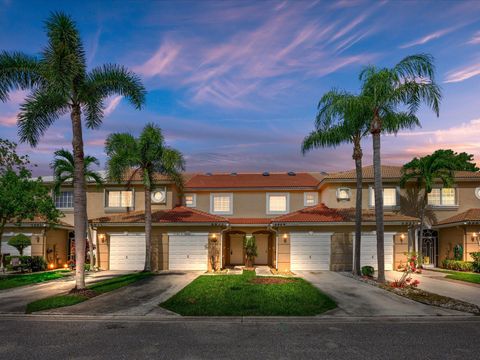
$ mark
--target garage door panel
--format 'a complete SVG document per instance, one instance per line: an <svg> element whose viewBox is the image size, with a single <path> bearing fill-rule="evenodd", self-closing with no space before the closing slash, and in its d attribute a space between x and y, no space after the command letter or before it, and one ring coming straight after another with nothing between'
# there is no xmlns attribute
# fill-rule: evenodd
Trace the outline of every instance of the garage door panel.
<svg viewBox="0 0 480 360"><path fill-rule="evenodd" d="M296 233L290 234L291 247L290 252L291 270L328 270L330 265L330 251L331 233L314 233L310 234Z"/></svg>
<svg viewBox="0 0 480 360"><path fill-rule="evenodd" d="M146 248L145 250L146 241L144 235L110 235L110 254L109 258L111 270L143 270L145 263L145 257Z"/></svg>
<svg viewBox="0 0 480 360"><path fill-rule="evenodd" d="M375 233L368 233L366 234L362 234L361 249L361 266L371 266L375 268L373 269L378 269L377 252L377 241ZM384 233L384 248L385 270L393 270L393 256L394 252L393 245L393 239L394 233Z"/></svg>
<svg viewBox="0 0 480 360"><path fill-rule="evenodd" d="M207 270L208 246L208 234L203 234L199 235L195 234L188 235L182 234L169 234L169 269L174 270Z"/></svg>

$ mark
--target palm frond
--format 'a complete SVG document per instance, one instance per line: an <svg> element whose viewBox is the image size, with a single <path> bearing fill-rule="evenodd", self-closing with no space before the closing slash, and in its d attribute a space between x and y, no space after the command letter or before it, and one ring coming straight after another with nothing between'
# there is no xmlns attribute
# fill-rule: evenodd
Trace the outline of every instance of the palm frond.
<svg viewBox="0 0 480 360"><path fill-rule="evenodd" d="M107 164L108 175L110 179L119 182L123 179L124 174L132 167L134 167L140 162L138 156L138 145L136 139L131 134L125 133L115 133L108 136L105 147L105 151L108 157Z"/></svg>
<svg viewBox="0 0 480 360"><path fill-rule="evenodd" d="M55 120L68 111L64 97L57 93L41 90L37 90L28 96L25 102L20 107L20 112L18 116L18 134L21 142L28 142L31 146L36 146L40 138Z"/></svg>
<svg viewBox="0 0 480 360"><path fill-rule="evenodd" d="M16 89L25 90L30 89L43 83L44 79L41 75L41 68L39 60L36 57L27 55L20 52L14 52L10 53L3 50L0 54L0 101L4 102L9 100L9 92Z"/></svg>

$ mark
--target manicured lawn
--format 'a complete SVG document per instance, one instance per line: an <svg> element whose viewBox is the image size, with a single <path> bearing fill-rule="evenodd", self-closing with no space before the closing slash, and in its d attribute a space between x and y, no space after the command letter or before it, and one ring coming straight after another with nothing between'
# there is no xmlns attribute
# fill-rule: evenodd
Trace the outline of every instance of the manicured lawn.
<svg viewBox="0 0 480 360"><path fill-rule="evenodd" d="M12 288L21 286L43 282L58 279L69 275L72 273L68 270L56 270L58 271L53 271L38 273L29 274L9 275L4 277L0 277L0 290Z"/></svg>
<svg viewBox="0 0 480 360"><path fill-rule="evenodd" d="M319 314L336 307L336 303L308 282L299 278L290 278L256 277L254 271L244 271L242 275L225 275L201 276L171 298L159 305L167 309L185 316L310 316ZM283 283L267 283L281 280ZM263 283L255 283L256 281L267 282Z"/></svg>
<svg viewBox="0 0 480 360"><path fill-rule="evenodd" d="M451 271L446 277L446 278L468 282L480 284L480 274L471 273L455 272Z"/></svg>
<svg viewBox="0 0 480 360"><path fill-rule="evenodd" d="M73 305L87 300L92 297L108 292L112 291L151 276L154 274L147 272L139 272L116 277L111 279L104 280L93 284L87 287L88 296L84 294L64 294L42 299L29 303L25 312L29 313Z"/></svg>

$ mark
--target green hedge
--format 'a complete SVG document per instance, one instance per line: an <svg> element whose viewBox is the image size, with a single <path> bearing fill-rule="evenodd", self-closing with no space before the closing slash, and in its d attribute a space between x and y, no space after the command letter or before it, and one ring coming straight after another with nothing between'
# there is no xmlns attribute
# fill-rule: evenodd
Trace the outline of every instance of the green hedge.
<svg viewBox="0 0 480 360"><path fill-rule="evenodd" d="M460 271L468 271L470 272L474 270L474 267L473 262L464 261L458 260L444 259L442 263L442 267L446 269Z"/></svg>
<svg viewBox="0 0 480 360"><path fill-rule="evenodd" d="M472 264L473 264L473 271L480 273L480 252L473 252L469 254L474 260Z"/></svg>
<svg viewBox="0 0 480 360"><path fill-rule="evenodd" d="M34 272L43 271L47 269L47 265L43 257L39 256L6 256L5 259L7 264L6 266L7 270L12 271L12 270L17 271L29 271ZM14 258L19 258L18 264L14 266L12 264L12 259L16 259Z"/></svg>

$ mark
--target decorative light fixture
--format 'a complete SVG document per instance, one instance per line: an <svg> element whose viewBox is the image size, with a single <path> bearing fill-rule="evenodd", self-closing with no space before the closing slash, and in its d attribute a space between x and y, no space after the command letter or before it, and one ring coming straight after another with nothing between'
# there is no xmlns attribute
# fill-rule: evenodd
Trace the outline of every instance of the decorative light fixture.
<svg viewBox="0 0 480 360"><path fill-rule="evenodd" d="M284 233L283 236L284 243L286 243L288 238L288 237L287 233Z"/></svg>
<svg viewBox="0 0 480 360"><path fill-rule="evenodd" d="M212 241L215 242L217 241L217 234L215 233L214 232L211 236Z"/></svg>
<svg viewBox="0 0 480 360"><path fill-rule="evenodd" d="M472 242L479 241L479 238L478 233L474 232L473 231L472 238Z"/></svg>
<svg viewBox="0 0 480 360"><path fill-rule="evenodd" d="M64 263L63 267L66 268L68 268L68 264L66 263Z"/></svg>
<svg viewBox="0 0 480 360"><path fill-rule="evenodd" d="M400 237L401 242L402 244L405 239L405 235L403 232L400 236Z"/></svg>
<svg viewBox="0 0 480 360"><path fill-rule="evenodd" d="M54 269L54 264L52 263L50 263L48 267L50 268L48 269Z"/></svg>
<svg viewBox="0 0 480 360"><path fill-rule="evenodd" d="M105 243L105 238L106 238L105 234L99 234L98 236L99 240L103 243Z"/></svg>

